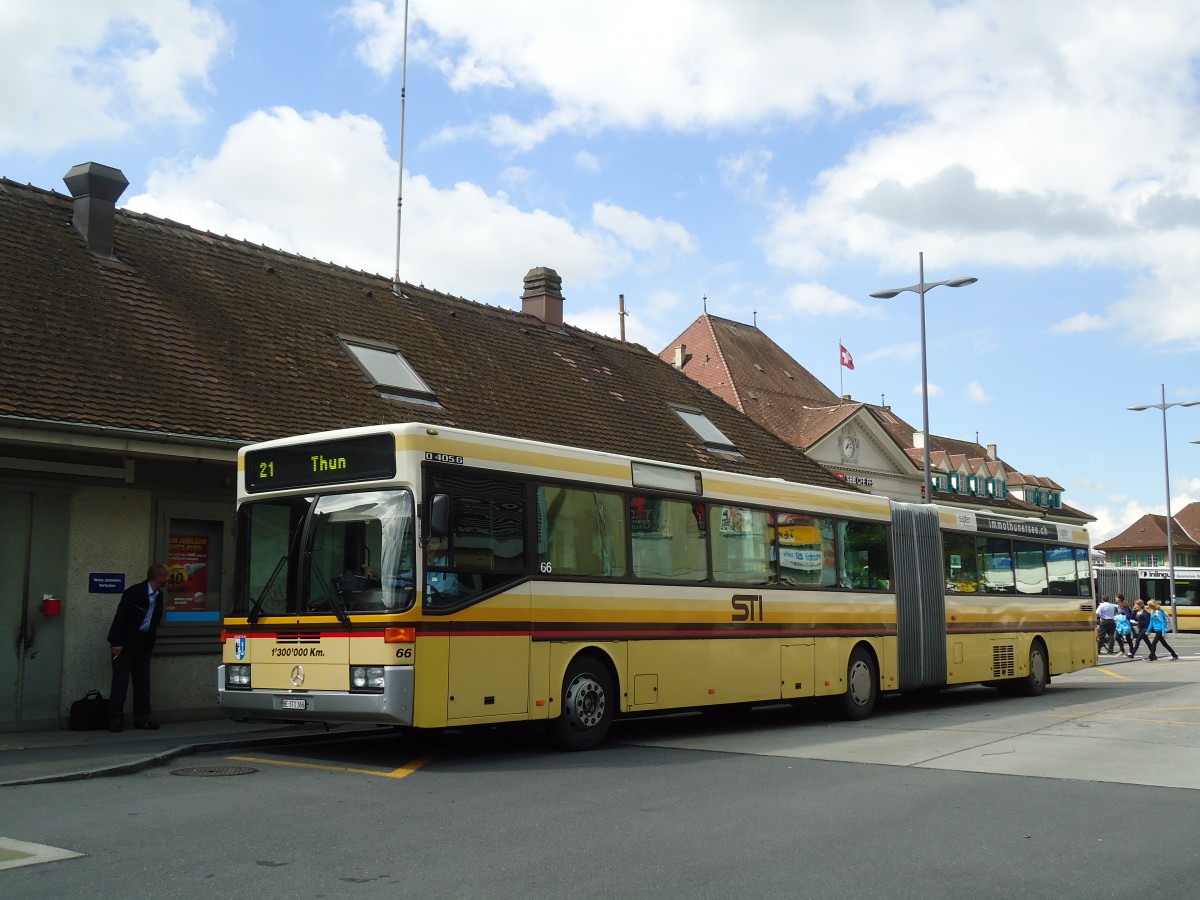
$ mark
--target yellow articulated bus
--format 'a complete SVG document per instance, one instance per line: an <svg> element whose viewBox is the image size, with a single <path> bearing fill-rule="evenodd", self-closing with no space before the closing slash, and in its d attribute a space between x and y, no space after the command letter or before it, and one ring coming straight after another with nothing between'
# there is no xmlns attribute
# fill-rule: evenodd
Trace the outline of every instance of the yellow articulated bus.
<svg viewBox="0 0 1200 900"><path fill-rule="evenodd" d="M421 424L322 432L248 447L239 454L236 573L233 609L225 620L217 691L223 712L235 718L320 722L374 722L422 729L540 719L560 747L582 750L602 742L615 715L824 697L846 718L870 716L881 693L981 682L1018 693L1041 694L1052 676L1094 665L1096 656L1087 533L1083 528L891 501L886 498Z"/></svg>

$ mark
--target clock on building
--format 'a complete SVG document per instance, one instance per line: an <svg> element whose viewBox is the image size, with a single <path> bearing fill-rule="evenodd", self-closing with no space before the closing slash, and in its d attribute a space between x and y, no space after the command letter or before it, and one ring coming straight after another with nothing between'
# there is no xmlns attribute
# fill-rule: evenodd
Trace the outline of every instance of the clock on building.
<svg viewBox="0 0 1200 900"><path fill-rule="evenodd" d="M847 460L853 457L856 451L857 445L853 435L847 432L842 436L841 451L841 455Z"/></svg>

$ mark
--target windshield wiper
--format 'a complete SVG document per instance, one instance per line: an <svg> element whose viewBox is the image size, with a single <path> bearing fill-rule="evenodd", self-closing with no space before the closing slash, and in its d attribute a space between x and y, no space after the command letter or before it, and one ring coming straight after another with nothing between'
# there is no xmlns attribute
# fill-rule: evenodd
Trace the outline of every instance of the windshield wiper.
<svg viewBox="0 0 1200 900"><path fill-rule="evenodd" d="M255 602L248 616L249 623L253 625L256 624L261 614L261 610L274 583L279 574L282 570L288 558L288 554L286 552L279 560L271 574L268 580Z"/></svg>
<svg viewBox="0 0 1200 900"><path fill-rule="evenodd" d="M320 581L323 592L328 598L330 606L339 620L347 625L352 624L346 611L344 599L341 595L345 589L341 578L334 578L332 587L325 579L323 573L311 566L311 553L306 554L310 572Z"/></svg>

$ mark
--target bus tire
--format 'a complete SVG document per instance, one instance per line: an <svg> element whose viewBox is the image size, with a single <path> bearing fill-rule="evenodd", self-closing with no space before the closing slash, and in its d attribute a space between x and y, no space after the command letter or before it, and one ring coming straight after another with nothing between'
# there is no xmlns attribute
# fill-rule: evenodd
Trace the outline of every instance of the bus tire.
<svg viewBox="0 0 1200 900"><path fill-rule="evenodd" d="M567 669L562 686L560 715L547 723L547 729L552 742L562 750L575 751L593 749L606 739L615 711L616 695L608 667L597 656L585 653L574 657Z"/></svg>
<svg viewBox="0 0 1200 900"><path fill-rule="evenodd" d="M1044 694L1050 679L1048 654L1044 645L1040 639L1034 641L1030 648L1029 665L1029 670L1027 675L1012 682L1012 693L1021 696L1039 696Z"/></svg>
<svg viewBox="0 0 1200 900"><path fill-rule="evenodd" d="M834 699L834 712L839 718L852 721L864 720L871 715L879 697L879 682L877 668L872 654L864 647L859 645L851 653L847 664L846 691Z"/></svg>

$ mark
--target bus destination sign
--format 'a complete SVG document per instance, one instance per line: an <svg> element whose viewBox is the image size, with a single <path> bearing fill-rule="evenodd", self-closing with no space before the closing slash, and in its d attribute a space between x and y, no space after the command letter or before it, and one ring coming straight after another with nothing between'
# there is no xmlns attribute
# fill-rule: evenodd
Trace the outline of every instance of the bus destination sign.
<svg viewBox="0 0 1200 900"><path fill-rule="evenodd" d="M245 490L250 493L283 489L391 478L396 475L396 457L395 440L392 434L386 433L248 451L245 456Z"/></svg>

